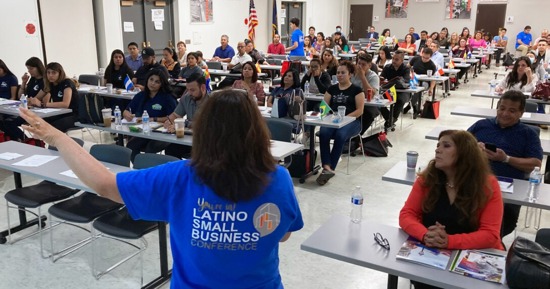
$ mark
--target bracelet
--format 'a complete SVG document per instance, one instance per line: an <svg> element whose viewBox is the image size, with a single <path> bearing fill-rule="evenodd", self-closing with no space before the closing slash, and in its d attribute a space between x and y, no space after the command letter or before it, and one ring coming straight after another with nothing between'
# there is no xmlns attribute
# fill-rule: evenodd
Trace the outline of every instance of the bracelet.
<svg viewBox="0 0 550 289"><path fill-rule="evenodd" d="M506 155L505 159L501 162L505 163L509 163L510 159L510 156Z"/></svg>

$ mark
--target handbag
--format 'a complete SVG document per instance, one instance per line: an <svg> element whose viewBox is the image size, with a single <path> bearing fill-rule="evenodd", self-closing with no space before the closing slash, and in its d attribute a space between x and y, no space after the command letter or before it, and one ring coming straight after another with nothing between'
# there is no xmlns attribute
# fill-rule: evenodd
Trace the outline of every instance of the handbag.
<svg viewBox="0 0 550 289"><path fill-rule="evenodd" d="M288 114L288 105L287 100L283 97L276 97L273 99L273 103L271 113L271 117L278 118L282 118L287 116Z"/></svg>
<svg viewBox="0 0 550 289"><path fill-rule="evenodd" d="M399 76L397 76L391 79L386 83L381 86L381 91L387 90L394 86L394 84L397 89L405 89L409 88L409 83L406 83L403 77Z"/></svg>
<svg viewBox="0 0 550 289"><path fill-rule="evenodd" d="M97 94L91 93L87 93L83 97L79 97L78 114L78 120L82 123L98 125L103 123L103 118L101 110L104 108L104 102L103 98Z"/></svg>
<svg viewBox="0 0 550 289"><path fill-rule="evenodd" d="M550 250L537 243L522 237L517 237L511 246L507 254L505 270L508 287L512 289L525 289L529 288L546 289L550 288Z"/></svg>
<svg viewBox="0 0 550 289"><path fill-rule="evenodd" d="M368 156L379 157L388 157L388 147L392 147L392 145L387 138L385 132L380 132L380 133L372 135L362 139L363 149L363 154Z"/></svg>
<svg viewBox="0 0 550 289"><path fill-rule="evenodd" d="M303 95L303 93L301 89L294 89L291 96L289 100L289 106L288 113L289 117L290 117L296 120L301 121L305 120L306 110L305 99Z"/></svg>
<svg viewBox="0 0 550 289"><path fill-rule="evenodd" d="M422 118L437 119L439 116L440 101L430 101L426 100L424 104L424 107L422 111Z"/></svg>
<svg viewBox="0 0 550 289"><path fill-rule="evenodd" d="M546 81L548 82L541 82L537 84L535 89L533 92L531 97L535 99L541 99L547 102L550 97L550 82Z"/></svg>
<svg viewBox="0 0 550 289"><path fill-rule="evenodd" d="M505 54L503 62L503 66L512 66L514 63L514 59L510 53L509 52Z"/></svg>

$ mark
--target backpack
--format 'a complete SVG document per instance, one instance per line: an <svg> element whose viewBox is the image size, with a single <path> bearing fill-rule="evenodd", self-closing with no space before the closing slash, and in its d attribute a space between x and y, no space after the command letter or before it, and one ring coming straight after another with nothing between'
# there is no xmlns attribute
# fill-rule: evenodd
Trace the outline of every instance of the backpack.
<svg viewBox="0 0 550 289"><path fill-rule="evenodd" d="M97 94L93 93L88 93L83 96L79 97L78 102L79 102L78 109L78 118L79 122L84 123L97 125L101 125L103 121L103 117L101 111L104 107L105 109L103 97Z"/></svg>

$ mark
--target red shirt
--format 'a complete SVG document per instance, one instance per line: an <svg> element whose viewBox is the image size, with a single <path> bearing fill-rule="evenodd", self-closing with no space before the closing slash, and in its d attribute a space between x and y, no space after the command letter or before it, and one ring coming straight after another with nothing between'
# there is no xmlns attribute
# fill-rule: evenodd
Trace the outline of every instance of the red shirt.
<svg viewBox="0 0 550 289"><path fill-rule="evenodd" d="M269 54L275 54L282 55L286 54L284 45L282 43L276 44L273 43L269 44L267 52Z"/></svg>

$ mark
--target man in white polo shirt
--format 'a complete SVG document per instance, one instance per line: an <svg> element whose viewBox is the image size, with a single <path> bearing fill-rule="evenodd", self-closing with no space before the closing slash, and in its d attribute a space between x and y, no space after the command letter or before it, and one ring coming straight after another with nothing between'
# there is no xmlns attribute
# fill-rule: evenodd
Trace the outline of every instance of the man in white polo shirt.
<svg viewBox="0 0 550 289"><path fill-rule="evenodd" d="M233 56L228 66L229 69L232 69L239 65L240 66L245 63L252 60L251 56L246 53L245 50L245 43L243 42L239 42L237 46L238 53Z"/></svg>

